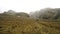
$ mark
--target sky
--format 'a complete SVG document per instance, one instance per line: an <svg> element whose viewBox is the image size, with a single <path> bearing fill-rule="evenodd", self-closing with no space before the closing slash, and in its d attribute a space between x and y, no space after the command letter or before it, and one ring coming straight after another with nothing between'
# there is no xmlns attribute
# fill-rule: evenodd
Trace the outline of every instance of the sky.
<svg viewBox="0 0 60 34"><path fill-rule="evenodd" d="M27 13L39 10L45 8L60 8L60 0L0 0L0 12L8 11L9 10L13 10L17 12L26 12Z"/></svg>

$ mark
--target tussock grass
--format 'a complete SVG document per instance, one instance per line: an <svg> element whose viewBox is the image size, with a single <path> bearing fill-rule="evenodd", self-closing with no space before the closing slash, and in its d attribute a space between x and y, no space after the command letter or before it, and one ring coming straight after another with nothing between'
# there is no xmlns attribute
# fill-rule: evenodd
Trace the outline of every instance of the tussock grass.
<svg viewBox="0 0 60 34"><path fill-rule="evenodd" d="M0 34L60 34L60 22L54 22L50 21L38 20L33 19L28 17L29 18L23 17L18 17L12 16L14 17L8 16L10 17L5 16L4 17L0 17Z"/></svg>

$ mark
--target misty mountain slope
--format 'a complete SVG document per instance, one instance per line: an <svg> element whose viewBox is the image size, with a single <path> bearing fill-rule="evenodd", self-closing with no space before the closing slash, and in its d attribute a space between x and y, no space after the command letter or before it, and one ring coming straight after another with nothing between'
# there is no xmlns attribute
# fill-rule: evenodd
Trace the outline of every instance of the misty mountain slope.
<svg viewBox="0 0 60 34"><path fill-rule="evenodd" d="M13 16L3 16L5 17L0 16L0 34L60 34L60 22L52 22L40 20L36 20L28 17L19 17L15 16L17 17Z"/></svg>
<svg viewBox="0 0 60 34"><path fill-rule="evenodd" d="M5 10L5 12L0 14L0 17L5 17L6 16L11 17L9 16L21 17L30 17L29 14L22 12L16 12L12 10L8 10L7 13Z"/></svg>
<svg viewBox="0 0 60 34"><path fill-rule="evenodd" d="M44 9L39 10L41 11L36 11L32 13L30 13L30 15L32 18L41 19L52 19L57 20L55 19L60 19L60 8L54 8L56 9L50 8L46 8Z"/></svg>

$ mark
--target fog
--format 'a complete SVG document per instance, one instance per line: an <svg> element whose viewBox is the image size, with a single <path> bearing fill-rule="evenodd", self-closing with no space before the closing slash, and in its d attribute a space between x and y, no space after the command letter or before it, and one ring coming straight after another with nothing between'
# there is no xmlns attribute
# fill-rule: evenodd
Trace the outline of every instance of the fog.
<svg viewBox="0 0 60 34"><path fill-rule="evenodd" d="M11 10L15 10L17 12L24 12L28 13L33 12L37 10L39 10L45 8L50 8L48 7L53 8L60 8L60 4L59 6L60 0L0 0L0 13L6 11Z"/></svg>

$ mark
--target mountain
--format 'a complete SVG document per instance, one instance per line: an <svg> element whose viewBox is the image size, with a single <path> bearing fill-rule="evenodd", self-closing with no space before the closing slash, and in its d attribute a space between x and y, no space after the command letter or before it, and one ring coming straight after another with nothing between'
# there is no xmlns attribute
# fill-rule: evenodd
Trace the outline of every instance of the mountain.
<svg viewBox="0 0 60 34"><path fill-rule="evenodd" d="M16 13L16 16L27 17L29 17L29 14L22 12L18 12L20 13Z"/></svg>
<svg viewBox="0 0 60 34"><path fill-rule="evenodd" d="M0 18L0 34L60 34L60 21L55 21L43 20L37 20L33 18L25 17L20 17L9 15L2 15L1 13ZM19 14L20 16L20 13ZM18 15L18 14L17 13L17 15ZM24 15L25 15L25 14L24 13Z"/></svg>
<svg viewBox="0 0 60 34"><path fill-rule="evenodd" d="M8 12L1 13L0 16L0 34L60 34L60 19L59 21L60 15L60 9L58 8L54 9L48 8L44 9L43 9L39 11L33 12L29 14L22 12L17 13L13 11L9 10ZM10 13L10 11L11 11L11 12ZM56 20L57 19L59 20Z"/></svg>
<svg viewBox="0 0 60 34"><path fill-rule="evenodd" d="M3 13L0 13L0 16L10 16L21 17L29 17L29 14L22 12L16 12L12 10L9 10Z"/></svg>
<svg viewBox="0 0 60 34"><path fill-rule="evenodd" d="M54 19L55 20L60 18L60 8L54 8L56 9L50 8L46 8L44 9L39 10L41 11L36 11L29 15L31 16L31 17L39 19Z"/></svg>

